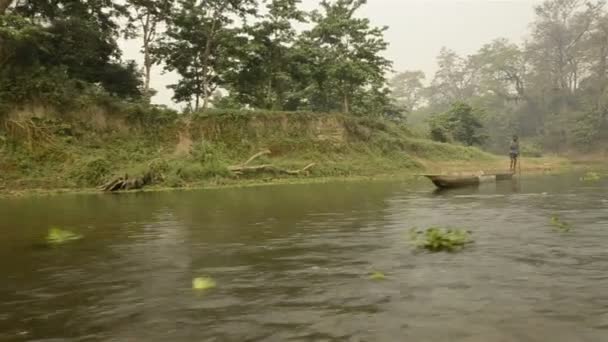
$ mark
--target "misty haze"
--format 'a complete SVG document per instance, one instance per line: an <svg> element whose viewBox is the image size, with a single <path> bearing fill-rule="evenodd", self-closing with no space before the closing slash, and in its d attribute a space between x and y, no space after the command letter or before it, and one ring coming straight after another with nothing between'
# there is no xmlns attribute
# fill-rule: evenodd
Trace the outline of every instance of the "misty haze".
<svg viewBox="0 0 608 342"><path fill-rule="evenodd" d="M0 233L0 341L401 341L462 342L605 341L608 336L605 247L608 240L608 2L599 0L0 0Z"/></svg>

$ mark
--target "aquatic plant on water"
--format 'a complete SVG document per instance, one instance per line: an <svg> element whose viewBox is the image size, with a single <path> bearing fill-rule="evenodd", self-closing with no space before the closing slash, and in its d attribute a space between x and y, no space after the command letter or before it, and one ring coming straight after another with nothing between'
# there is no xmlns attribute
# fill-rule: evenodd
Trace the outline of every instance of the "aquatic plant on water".
<svg viewBox="0 0 608 342"><path fill-rule="evenodd" d="M55 227L51 227L48 232L46 239L49 244L53 245L57 245L66 243L72 241L82 239L83 236L66 230Z"/></svg>
<svg viewBox="0 0 608 342"><path fill-rule="evenodd" d="M386 278L385 274L381 272L375 271L377 272L374 272L369 275L369 279L372 280L377 280L375 281L381 280L385 280Z"/></svg>
<svg viewBox="0 0 608 342"><path fill-rule="evenodd" d="M568 223L563 221L557 216L552 216L550 222L550 223L554 228L554 229L566 232L571 230L571 225Z"/></svg>
<svg viewBox="0 0 608 342"><path fill-rule="evenodd" d="M590 182L599 181L601 178L600 174L599 174L595 172L588 172L580 179L581 181Z"/></svg>
<svg viewBox="0 0 608 342"><path fill-rule="evenodd" d="M463 229L431 227L423 231L420 231L415 228L411 230L411 238L415 245L419 248L428 250L432 252L438 252L442 251L453 252L463 249L466 245L473 242L470 232Z"/></svg>
<svg viewBox="0 0 608 342"><path fill-rule="evenodd" d="M206 277L198 277L193 279L192 286L194 290L204 291L216 287L216 283L212 278Z"/></svg>

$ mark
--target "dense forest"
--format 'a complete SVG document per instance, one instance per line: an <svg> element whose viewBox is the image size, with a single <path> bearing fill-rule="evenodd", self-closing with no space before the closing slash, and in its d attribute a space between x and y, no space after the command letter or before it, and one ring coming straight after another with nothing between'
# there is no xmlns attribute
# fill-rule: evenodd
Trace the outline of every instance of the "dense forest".
<svg viewBox="0 0 608 342"><path fill-rule="evenodd" d="M178 83L170 85L176 102L186 104L186 112L204 111L210 108L291 111L335 112L363 116L384 116L410 126L413 131L436 140L480 146L501 152L512 134L522 135L527 150L548 150L562 152L572 149L589 149L608 139L606 113L608 77L608 14L604 1L550 0L535 8L536 17L526 41L519 45L504 39L495 39L470 56L460 56L445 47L437 58L438 70L428 81L421 71L394 72L391 61L383 56L388 44L384 37L385 27L376 27L357 13L367 0L321 0L317 9L310 12L302 11L298 0L7 0L0 0L0 115L27 103L37 103L65 110L95 103L131 103L158 110L149 104L155 90L150 87L151 70L156 67L175 72L180 76ZM140 63L123 60L118 42L122 38L138 39L143 57Z"/></svg>

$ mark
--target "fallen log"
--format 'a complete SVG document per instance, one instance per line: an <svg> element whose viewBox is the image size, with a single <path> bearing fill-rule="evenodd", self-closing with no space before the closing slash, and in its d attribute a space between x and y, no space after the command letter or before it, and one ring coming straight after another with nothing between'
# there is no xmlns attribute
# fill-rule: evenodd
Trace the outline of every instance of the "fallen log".
<svg viewBox="0 0 608 342"><path fill-rule="evenodd" d="M127 190L133 190L140 189L147 185L151 184L153 180L152 174L148 171L143 177L137 178L129 178L128 174L123 177L119 177L112 180L101 186L100 189L105 192L113 192Z"/></svg>
<svg viewBox="0 0 608 342"><path fill-rule="evenodd" d="M271 151L267 149L266 149L255 154L251 157L244 163L240 166L246 166L256 159L264 155L267 155L271 153Z"/></svg>
<svg viewBox="0 0 608 342"><path fill-rule="evenodd" d="M253 161L264 155L268 155L272 152L270 150L266 149L255 154L242 164L240 165L229 166L228 170L236 175L267 173L278 175L282 174L287 175L298 175L309 172L307 171L316 165L315 163L310 163L305 167L301 169L297 170L291 170L279 168L271 164L265 164L254 166L249 166Z"/></svg>

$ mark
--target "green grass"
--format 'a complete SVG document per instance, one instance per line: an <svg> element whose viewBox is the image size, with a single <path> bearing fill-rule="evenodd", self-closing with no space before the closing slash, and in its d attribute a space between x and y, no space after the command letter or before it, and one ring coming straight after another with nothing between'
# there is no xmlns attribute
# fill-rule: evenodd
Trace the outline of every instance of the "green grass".
<svg viewBox="0 0 608 342"><path fill-rule="evenodd" d="M265 163L292 170L300 169L310 163L316 163L306 178L369 176L391 174L416 173L424 169L422 161L491 161L494 157L477 149L414 138L406 127L382 119L353 117L338 114L235 111L207 111L187 118L182 117L151 126L131 124L122 130L94 130L84 122L69 122L70 129L54 133L54 144L38 142L30 146L20 137L12 137L0 129L0 134L4 137L0 162L0 185L10 189L71 189L94 188L117 176L139 177L150 171L157 175L157 187L179 187L238 182L252 177L237 177L227 169L232 165L238 165L260 150L269 149L273 153L255 161L253 165ZM189 153L177 153L177 147L182 143L178 137L186 135L191 143ZM303 178L303 176L286 176L260 173L252 178L262 179Z"/></svg>

